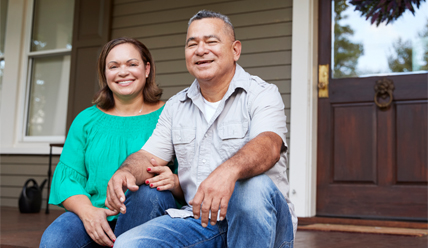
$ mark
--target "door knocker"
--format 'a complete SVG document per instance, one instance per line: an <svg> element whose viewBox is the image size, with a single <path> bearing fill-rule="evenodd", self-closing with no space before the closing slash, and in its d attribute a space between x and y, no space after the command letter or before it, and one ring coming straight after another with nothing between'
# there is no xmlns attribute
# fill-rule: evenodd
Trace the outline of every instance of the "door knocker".
<svg viewBox="0 0 428 248"><path fill-rule="evenodd" d="M380 109L384 109L388 108L391 104L393 100L393 92L395 88L395 87L392 80L385 78L384 78L377 81L376 80L376 84L374 88L375 92L374 100L376 104ZM380 98L384 99L389 98L388 102L382 103L378 102L378 98Z"/></svg>

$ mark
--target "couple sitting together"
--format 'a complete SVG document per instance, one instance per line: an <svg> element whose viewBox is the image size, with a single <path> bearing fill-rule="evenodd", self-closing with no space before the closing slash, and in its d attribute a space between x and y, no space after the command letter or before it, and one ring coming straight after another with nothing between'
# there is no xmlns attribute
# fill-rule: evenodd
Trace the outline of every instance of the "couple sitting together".
<svg viewBox="0 0 428 248"><path fill-rule="evenodd" d="M293 207L288 198L289 187L286 172L286 119L283 102L277 87L247 73L237 62L241 54L241 42L235 39L234 28L227 17L218 13L202 10L190 19L185 44L185 58L188 71L196 78L190 87L178 93L165 103L159 100L163 91L155 83L155 66L149 50L139 41L127 38L114 39L104 46L98 60L98 74L101 90L95 95L92 106L81 112L72 123L53 179L49 203L63 207L67 210L44 231L39 247L243 247L247 248L282 247L293 247L297 221Z"/></svg>

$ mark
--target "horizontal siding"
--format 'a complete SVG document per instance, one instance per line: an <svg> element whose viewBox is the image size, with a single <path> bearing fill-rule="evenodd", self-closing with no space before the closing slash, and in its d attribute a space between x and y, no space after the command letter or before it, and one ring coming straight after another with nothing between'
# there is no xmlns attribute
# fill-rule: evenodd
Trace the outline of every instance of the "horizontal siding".
<svg viewBox="0 0 428 248"><path fill-rule="evenodd" d="M276 37L274 38L264 38L253 40L241 40L243 45L244 49L241 54L243 56L251 54L255 54L273 52L277 52L286 51L291 52L291 37ZM170 47L158 48L155 46L162 46L161 44L153 42L151 49L151 53L158 63L162 61L183 60L184 56L184 42L177 47ZM148 47L149 45L145 38L144 42ZM185 35L183 35L182 41L185 39ZM242 60L242 57L239 59Z"/></svg>
<svg viewBox="0 0 428 248"><path fill-rule="evenodd" d="M278 8L291 7L293 1L285 0L271 0L267 1L251 0L242 1L236 0L166 0L140 1L136 1L125 4L121 4L120 1L116 0L113 15L116 18L133 15L143 18L144 22L140 23L141 25L145 25L145 23L150 23L159 16L160 20L168 21L172 21L176 20L170 16L173 16L177 19L187 20L201 9L208 9L219 12L226 15L231 16L235 14L253 12ZM149 17L143 17L144 13ZM117 24L113 24L114 28Z"/></svg>
<svg viewBox="0 0 428 248"><path fill-rule="evenodd" d="M234 25L237 39L241 40L243 48L241 57L238 62L242 66L249 72L277 85L285 101L286 113L289 113L290 105L291 57L292 7L292 0L278 0L266 1L252 0L230 1L200 0L188 0L178 1L172 0L136 1L116 0L114 3L112 25L112 38L124 36L136 38L143 42L151 51L156 64L157 81L164 90L163 101L192 84L194 78L187 71L184 56L184 45L189 18L201 9L210 9L228 15Z"/></svg>
<svg viewBox="0 0 428 248"><path fill-rule="evenodd" d="M39 186L47 177L49 161L49 156L44 155L40 156L36 155L0 155L0 163L1 167L0 174L0 205L5 206L18 207L18 200L25 183L29 178L33 178L37 182ZM42 208L46 209L47 193L47 185L45 185L42 194ZM52 159L52 175L59 160L59 156L55 155ZM59 207L53 206L51 204L50 209L60 209ZM32 186L32 183L28 184Z"/></svg>

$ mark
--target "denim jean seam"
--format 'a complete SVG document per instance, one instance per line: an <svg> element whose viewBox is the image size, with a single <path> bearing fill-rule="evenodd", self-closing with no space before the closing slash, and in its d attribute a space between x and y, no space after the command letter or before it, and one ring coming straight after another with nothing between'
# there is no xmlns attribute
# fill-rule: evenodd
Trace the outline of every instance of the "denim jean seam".
<svg viewBox="0 0 428 248"><path fill-rule="evenodd" d="M285 248L285 247L289 248L293 248L294 247L293 243L294 245L294 239L290 241L283 241L285 242L281 244L278 248ZM282 194L279 190L275 190L271 196L271 202L273 202L273 198L279 193ZM291 218L290 213L291 212L288 212L288 216ZM274 209L275 210L276 210L275 206ZM291 219L289 220L292 221Z"/></svg>
<svg viewBox="0 0 428 248"><path fill-rule="evenodd" d="M90 241L82 246L81 247L81 248L85 248L86 247L92 243L96 241L93 241L92 239L92 237Z"/></svg>
<svg viewBox="0 0 428 248"><path fill-rule="evenodd" d="M274 236L277 236L273 234L276 234L276 230L274 230L273 229L271 224L270 226L270 235L271 237L272 235L271 240L274 242L270 244L272 248L273 245L274 247L276 237ZM272 207L271 215L275 215L276 217L277 213L276 208L274 203ZM272 204L274 202L273 198L276 196L274 195L271 196L271 200ZM279 220L276 220L276 222L275 229L276 229L276 225L278 225L277 221ZM276 191L273 193L276 194Z"/></svg>
<svg viewBox="0 0 428 248"><path fill-rule="evenodd" d="M283 241L285 242L278 247L279 248L285 248L285 247L289 248L293 248L294 240L289 241L291 242L285 241Z"/></svg>
<svg viewBox="0 0 428 248"><path fill-rule="evenodd" d="M188 246L182 247L184 248L188 248L193 247L200 244L208 241L218 237L218 236L222 236L220 235L224 234L224 230L223 232L219 232L219 233L207 239L206 239L199 241L198 242Z"/></svg>

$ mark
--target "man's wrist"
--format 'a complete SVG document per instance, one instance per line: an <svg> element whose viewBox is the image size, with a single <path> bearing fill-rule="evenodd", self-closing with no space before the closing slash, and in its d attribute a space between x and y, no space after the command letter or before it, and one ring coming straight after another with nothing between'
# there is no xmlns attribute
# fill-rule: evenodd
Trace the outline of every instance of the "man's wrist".
<svg viewBox="0 0 428 248"><path fill-rule="evenodd" d="M216 169L222 170L222 172L219 172L223 175L228 175L228 176L231 180L238 181L240 178L241 173L238 166L234 165L230 158L229 160L226 161Z"/></svg>

